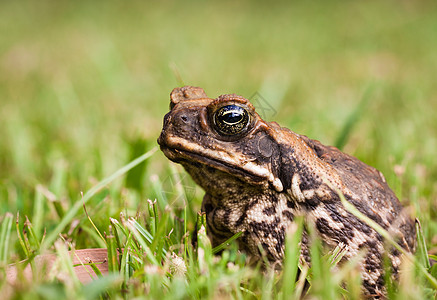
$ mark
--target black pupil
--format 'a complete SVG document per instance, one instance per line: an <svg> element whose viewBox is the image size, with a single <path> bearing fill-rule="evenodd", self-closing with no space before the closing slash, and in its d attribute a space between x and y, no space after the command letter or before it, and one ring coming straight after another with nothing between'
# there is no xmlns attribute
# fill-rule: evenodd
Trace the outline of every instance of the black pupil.
<svg viewBox="0 0 437 300"><path fill-rule="evenodd" d="M242 113L239 111L228 111L230 112L225 112L223 115L223 121L231 125L237 123L241 121L243 117Z"/></svg>

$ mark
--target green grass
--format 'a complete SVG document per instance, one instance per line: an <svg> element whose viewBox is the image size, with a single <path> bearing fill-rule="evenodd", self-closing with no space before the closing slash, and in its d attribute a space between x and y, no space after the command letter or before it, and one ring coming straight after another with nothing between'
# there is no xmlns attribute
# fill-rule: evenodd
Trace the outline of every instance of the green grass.
<svg viewBox="0 0 437 300"><path fill-rule="evenodd" d="M172 88L185 84L203 87L211 98L223 93L235 93L248 97L258 92L273 109L265 112L266 120L274 120L298 133L335 145L382 171L390 185L404 204L410 206L421 222L420 250L416 257L427 270L426 255L437 256L437 162L435 155L437 144L437 87L435 80L437 65L437 6L434 1L368 1L364 2L322 1L267 4L245 1L208 3L203 1L151 3L142 2L46 1L10 1L2 3L0 14L0 268L42 252L58 253L62 262L59 267L68 274L72 267L65 254L66 246L79 249L107 246L113 259L117 248L128 248L116 263L112 260L112 274L87 285L55 278L16 285L14 298L151 298L213 298L262 299L297 297L303 292L305 277L311 282L310 295L323 299L341 297L358 298L359 277L351 263L337 270L331 270L330 253L318 253L316 242L313 253L316 264L297 273L297 247L299 233L288 237L284 271L260 270L260 266L248 267L245 255L238 253L233 243L219 256L215 256L206 239L200 235L198 248L193 248L190 243L203 193L179 167L169 163L159 151L148 157L142 155L155 148ZM432 299L437 290L416 265L406 264L400 286L389 290L392 299ZM0 294L9 288L1 279ZM348 285L348 293L338 284L343 281ZM435 266L429 269L435 279L437 270Z"/></svg>

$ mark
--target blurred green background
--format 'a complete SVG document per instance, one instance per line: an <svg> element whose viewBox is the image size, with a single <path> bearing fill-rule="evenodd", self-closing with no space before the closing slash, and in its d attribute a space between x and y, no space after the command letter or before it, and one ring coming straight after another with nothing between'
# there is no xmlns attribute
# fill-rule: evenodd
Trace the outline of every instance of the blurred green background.
<svg viewBox="0 0 437 300"><path fill-rule="evenodd" d="M380 169L400 198L414 207L424 226L427 241L437 245L436 199L437 195L437 121L435 114L437 107L437 1L286 1L273 3L245 1L166 1L158 2L136 1L43 1L1 1L0 17L0 212L32 214L36 186L42 186L46 196L72 203L80 199L80 193L142 153L155 146L161 127L163 115L168 111L169 94L174 87L184 84L203 87L212 99L223 93L235 93L248 97L257 92L273 109L265 117L295 131L328 144L336 144L344 132L349 131L343 150ZM139 200L152 198L150 179L155 174L164 182L168 176L169 162L158 152L143 166L117 182L117 186L139 190ZM108 204L114 215L124 209L138 209L138 200L130 202L120 195ZM48 213L44 221L47 226L57 222L57 215Z"/></svg>

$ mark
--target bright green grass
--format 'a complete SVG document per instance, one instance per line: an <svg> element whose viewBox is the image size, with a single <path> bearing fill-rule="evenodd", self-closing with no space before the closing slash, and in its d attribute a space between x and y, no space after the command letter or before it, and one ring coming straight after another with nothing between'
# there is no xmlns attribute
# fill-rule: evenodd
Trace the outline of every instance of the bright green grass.
<svg viewBox="0 0 437 300"><path fill-rule="evenodd" d="M88 286L58 282L38 282L17 287L18 298L93 298L103 294L112 298L142 296L150 298L285 298L301 294L303 280L294 284L297 234L289 242L287 262L283 274L245 267L245 258L232 246L219 257L212 256L207 241L199 243L205 254L201 258L183 234L193 231L203 194L178 166L170 164L159 151L124 175L114 172L155 147L172 88L185 84L203 87L212 98L222 93L236 93L249 97L257 91L273 109L265 112L265 117L325 143L343 146L343 150L380 169L402 202L411 205L422 224L424 244L430 254L437 255L437 160L435 154L437 147L437 80L437 5L432 1L372 1L360 2L324 1L268 4L263 2L166 2L162 4L141 2L41 1L4 1L0 10L0 220L0 264L4 265L33 255L40 247L63 254L62 244L54 244L59 235L78 249L115 245L112 240L102 241L81 207L85 200L88 214L100 232L119 236L121 246L131 246L133 252L122 259L120 276L103 279ZM357 275L351 265L328 276L330 265L326 258L321 260L301 278L312 276L311 294L322 299L337 298L342 292L337 283L346 278L351 298L357 297ZM394 299L430 298L437 290L413 267L406 274L398 291L391 294ZM21 247L14 224L18 212L20 233L27 216L32 225L27 246ZM185 276L177 276L171 269L171 252L182 258L186 268ZM128 237L134 225L146 230L151 236ZM120 212L127 222L119 226L110 222L110 217L121 222ZM128 226L127 219L136 216L137 223ZM153 207L146 199L157 200ZM134 252L142 244L144 252ZM102 189L94 190L100 182Z"/></svg>

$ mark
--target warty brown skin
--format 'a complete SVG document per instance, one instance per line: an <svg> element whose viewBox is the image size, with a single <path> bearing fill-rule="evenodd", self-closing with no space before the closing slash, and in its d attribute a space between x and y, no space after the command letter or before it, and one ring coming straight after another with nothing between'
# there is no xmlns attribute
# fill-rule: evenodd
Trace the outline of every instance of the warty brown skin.
<svg viewBox="0 0 437 300"><path fill-rule="evenodd" d="M403 248L410 252L414 251L416 234L413 220L405 214L400 203L379 171L333 147L323 145L319 142L297 134L273 122L268 123L261 119L248 99L235 95L223 95L215 99L210 99L201 88L187 86L174 89L171 94L171 110L164 118L164 126L158 141L164 154L172 161L182 164L195 181L206 191L201 209L207 214L208 234L214 246L219 244L238 232L244 232L239 239L240 248L255 256L260 256L259 244L271 262L280 264L283 256L285 234L297 215L304 216L305 222L313 224L325 245L331 249L339 245L346 250L344 260L355 256L365 248L367 253L360 264L364 295L375 297L384 296L382 258L385 249L382 237L366 224L348 212L343 206L336 190L341 191L347 200L361 212L391 233ZM247 123L241 131L235 134L233 121L240 115L230 114L226 110L234 110L237 105L238 112L247 111ZM400 263L399 251L390 250L388 254L396 277ZM301 254L303 260L309 261L308 240L304 235ZM219 129L223 125L228 127L229 132ZM223 121L219 115L220 110L224 111Z"/></svg>

